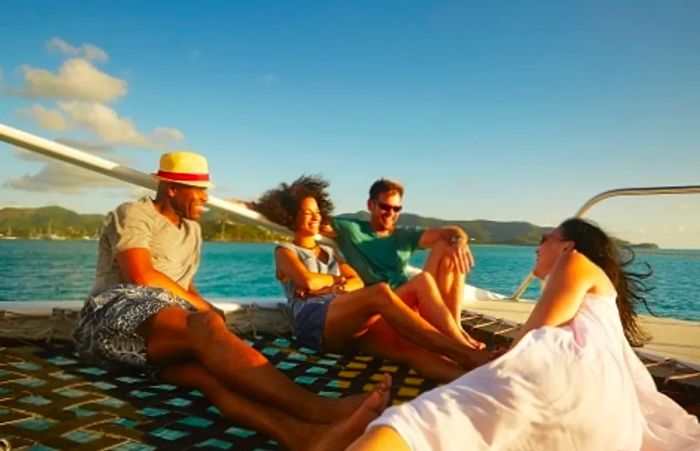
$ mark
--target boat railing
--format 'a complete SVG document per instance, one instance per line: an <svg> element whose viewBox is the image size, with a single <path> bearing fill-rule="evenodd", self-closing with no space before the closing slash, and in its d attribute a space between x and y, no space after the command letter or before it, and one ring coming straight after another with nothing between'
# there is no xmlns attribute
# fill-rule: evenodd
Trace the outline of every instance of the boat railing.
<svg viewBox="0 0 700 451"><path fill-rule="evenodd" d="M623 188L605 191L592 197L581 206L574 216L577 218L583 218L593 206L607 199L624 196L641 196L666 195L700 194L700 185L686 185L684 186L667 186L643 187ZM509 299L513 301L519 301L522 295L534 279L534 274L530 272Z"/></svg>
<svg viewBox="0 0 700 451"><path fill-rule="evenodd" d="M0 123L0 140L27 150L83 168L121 181L152 190L156 190L159 181L151 175L57 142L40 137ZM208 205L233 214L239 221L264 227L285 234L290 233L287 229L268 220L257 212L237 203L215 197L210 195Z"/></svg>

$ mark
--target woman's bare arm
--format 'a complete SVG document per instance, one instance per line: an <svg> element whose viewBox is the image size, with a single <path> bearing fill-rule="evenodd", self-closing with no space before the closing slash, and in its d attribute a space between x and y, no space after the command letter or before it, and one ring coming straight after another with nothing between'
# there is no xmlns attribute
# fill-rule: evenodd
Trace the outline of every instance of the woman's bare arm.
<svg viewBox="0 0 700 451"><path fill-rule="evenodd" d="M573 251L562 255L556 263L548 279L541 297L533 309L528 319L520 330L513 346L526 334L530 331L543 326L559 326L568 322L575 316L579 309L585 295L593 287L593 279L590 267L591 263L586 257Z"/></svg>
<svg viewBox="0 0 700 451"><path fill-rule="evenodd" d="M348 264L344 263L340 264L341 275L337 276L310 272L301 262L297 256L291 250L279 247L275 252L277 271L279 275L292 280L292 282L302 290L309 294L319 294L330 293L334 288L339 291L343 292L356 290L364 286L362 281L354 270Z"/></svg>

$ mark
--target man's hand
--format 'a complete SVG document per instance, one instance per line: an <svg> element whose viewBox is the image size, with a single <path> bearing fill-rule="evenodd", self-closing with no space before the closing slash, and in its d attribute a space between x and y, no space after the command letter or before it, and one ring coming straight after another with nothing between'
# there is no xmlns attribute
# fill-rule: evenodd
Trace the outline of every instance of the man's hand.
<svg viewBox="0 0 700 451"><path fill-rule="evenodd" d="M468 244L468 236L461 228L454 226L443 227L440 235L441 239L449 245L448 249L445 256L452 265L461 273L468 274L474 265L474 259Z"/></svg>
<svg viewBox="0 0 700 451"><path fill-rule="evenodd" d="M454 266L460 273L468 274L474 266L474 259L469 246L468 246L466 237L461 237L457 235L449 238L450 247L445 256Z"/></svg>
<svg viewBox="0 0 700 451"><path fill-rule="evenodd" d="M321 235L327 238L335 239L338 235L336 231L335 231L330 223L323 223L325 224L321 224L320 229L319 231Z"/></svg>

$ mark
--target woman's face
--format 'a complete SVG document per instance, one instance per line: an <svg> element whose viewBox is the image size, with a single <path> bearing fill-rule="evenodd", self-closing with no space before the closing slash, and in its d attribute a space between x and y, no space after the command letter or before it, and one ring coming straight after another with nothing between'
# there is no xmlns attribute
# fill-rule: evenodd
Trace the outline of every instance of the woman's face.
<svg viewBox="0 0 700 451"><path fill-rule="evenodd" d="M543 279L549 275L553 268L559 256L566 250L570 248L571 241L563 239L560 229L557 228L547 234L543 234L539 245L536 251L536 263L533 272L536 277Z"/></svg>
<svg viewBox="0 0 700 451"><path fill-rule="evenodd" d="M321 222L321 214L316 199L312 197L306 197L300 204L300 208L297 215L296 232L305 236L313 236L318 234Z"/></svg>

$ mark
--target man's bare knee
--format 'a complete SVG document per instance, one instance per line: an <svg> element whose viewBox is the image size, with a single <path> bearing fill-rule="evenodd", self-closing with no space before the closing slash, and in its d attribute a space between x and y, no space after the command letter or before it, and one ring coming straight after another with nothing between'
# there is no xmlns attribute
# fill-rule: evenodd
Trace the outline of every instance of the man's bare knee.
<svg viewBox="0 0 700 451"><path fill-rule="evenodd" d="M184 309L178 306L164 308L152 315L136 328L135 332L147 340L154 334L159 334L165 331L172 333L178 333L182 331L186 328L186 324L188 312Z"/></svg>
<svg viewBox="0 0 700 451"><path fill-rule="evenodd" d="M226 327L222 318L216 313L212 311L206 311L200 312L189 313L187 317L186 327L188 332L192 334L196 334L206 332L212 332Z"/></svg>

